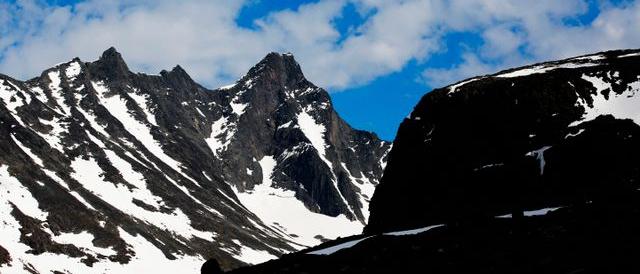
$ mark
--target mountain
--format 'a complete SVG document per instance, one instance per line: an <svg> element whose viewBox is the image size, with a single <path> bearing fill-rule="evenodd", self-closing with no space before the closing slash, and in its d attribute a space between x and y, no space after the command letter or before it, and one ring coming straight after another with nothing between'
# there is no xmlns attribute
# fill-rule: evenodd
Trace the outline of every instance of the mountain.
<svg viewBox="0 0 640 274"><path fill-rule="evenodd" d="M382 174L390 144L367 132L352 129L334 110L327 92L306 80L293 55L270 53L232 86L211 91L198 84L179 66L154 76L131 72L119 52L110 47L96 62L85 62L77 58L44 71L39 77L24 82L0 74L0 236L0 272L61 273L145 273L156 270L179 273L196 272L207 258L216 258L224 269L257 263L340 236L360 233L367 219L369 200Z"/></svg>
<svg viewBox="0 0 640 274"><path fill-rule="evenodd" d="M638 166L636 162L640 139L635 138L640 120L640 96L635 95L640 89L640 57L637 51L612 51L504 71L493 75L473 78L429 93L422 98L408 118L402 122L390 156L390 163L371 203L372 213L366 231L372 233L433 224L479 216L497 216L519 211L581 203L638 188Z"/></svg>
<svg viewBox="0 0 640 274"><path fill-rule="evenodd" d="M473 78L427 93L400 126L383 176L370 204L371 216L363 234L330 242L259 265L235 270L230 273L638 273L636 259L640 254L640 222L637 217L640 212L640 158L640 50L619 50L537 64Z"/></svg>

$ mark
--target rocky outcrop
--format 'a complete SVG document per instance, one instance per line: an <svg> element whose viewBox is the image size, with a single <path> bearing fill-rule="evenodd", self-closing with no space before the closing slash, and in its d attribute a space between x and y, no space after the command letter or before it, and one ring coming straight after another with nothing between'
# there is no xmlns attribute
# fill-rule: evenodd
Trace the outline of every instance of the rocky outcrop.
<svg viewBox="0 0 640 274"><path fill-rule="evenodd" d="M492 75L473 78L426 94L414 109L410 116L402 122L381 184L376 190L371 207L372 214L366 231L372 233L451 221L490 217L531 209L584 204L596 200L613 200L638 188L639 171L637 151L640 145L639 126L640 56L637 51L613 51L509 70Z"/></svg>
<svg viewBox="0 0 640 274"><path fill-rule="evenodd" d="M0 266L2 265L6 265L10 264L12 260L10 255L9 253L4 247L0 246Z"/></svg>

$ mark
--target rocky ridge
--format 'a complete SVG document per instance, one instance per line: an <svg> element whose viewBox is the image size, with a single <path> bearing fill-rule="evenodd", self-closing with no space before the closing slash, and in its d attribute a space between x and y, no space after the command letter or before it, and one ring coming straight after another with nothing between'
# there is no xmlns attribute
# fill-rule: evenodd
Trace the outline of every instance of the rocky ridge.
<svg viewBox="0 0 640 274"><path fill-rule="evenodd" d="M370 133L352 129L333 110L328 94L305 79L292 55L271 53L233 86L210 91L198 84L179 66L155 76L131 72L120 54L112 47L95 62L85 62L77 58L44 71L41 76L23 82L0 74L0 220L0 247L0 271L85 273L92 272L127 273L157 269L182 273L197 270L205 259L216 258L225 269L261 262L342 235L360 232L366 220L368 202L381 175L390 145Z"/></svg>

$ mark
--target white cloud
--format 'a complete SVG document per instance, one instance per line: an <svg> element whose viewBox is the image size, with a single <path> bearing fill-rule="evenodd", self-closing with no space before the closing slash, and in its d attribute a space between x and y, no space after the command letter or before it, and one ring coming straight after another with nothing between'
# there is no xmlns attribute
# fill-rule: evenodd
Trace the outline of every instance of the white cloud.
<svg viewBox="0 0 640 274"><path fill-rule="evenodd" d="M429 24L428 1L409 1L395 5L387 5L355 32L338 44L341 37L333 21L341 16L346 1L322 1L301 6L296 10L277 11L257 20L255 30L241 28L234 21L243 5L242 1L204 1L200 0L180 1L104 1L90 0L72 8L41 6L27 14L20 14L18 18L42 18L38 25L28 25L9 33L9 38L21 41L19 46L5 49L0 71L24 78L36 75L44 68L77 56L85 60L94 60L101 50L113 45L121 51L132 68L153 73L180 63L198 80L210 86L217 86L240 76L269 51L292 51L302 64L309 78L321 85L338 89L368 81L378 76L401 69L410 59L422 58L431 50L433 42L424 37L430 30L421 26ZM35 6L31 1L21 4Z"/></svg>
<svg viewBox="0 0 640 274"><path fill-rule="evenodd" d="M469 53L465 53L462 58L463 62L462 63L450 68L435 68L427 69L422 72L422 76L428 85L434 87L441 87L449 85L470 77L488 74L494 71L496 67L484 63L477 58L476 55Z"/></svg>
<svg viewBox="0 0 640 274"><path fill-rule="evenodd" d="M89 0L71 7L46 6L35 0L19 0L14 4L0 4L0 72L25 79L39 74L42 69L78 56L85 60L94 60L106 47L115 46L122 52L132 69L152 73L181 64L197 80L213 88L238 78L269 51L293 51L309 79L328 88L340 89L366 83L377 77L401 70L409 61L425 62L433 53L443 51L445 34L453 32L477 32L485 43L478 51L464 53L463 63L444 68L429 68L423 74L427 83L442 85L467 77L534 60L552 59L609 48L636 47L640 42L640 9L635 2L622 7L602 4L603 11L592 24L584 26L566 26L563 21L585 13L587 6L583 0L541 0L537 1L501 0L325 0L303 5L295 10L275 11L255 21L256 29L242 28L234 22L242 7L251 2L216 0L189 0L181 1L159 0L117 0L111 1ZM335 25L347 2L354 3L361 14L370 14L364 22L342 38Z"/></svg>
<svg viewBox="0 0 640 274"><path fill-rule="evenodd" d="M533 62L557 59L606 50L624 48L636 48L640 46L640 33L636 31L640 26L640 4L633 2L620 6L616 6L602 1L599 7L601 11L592 23L585 25L567 25L564 19L574 19L586 12L588 7L585 1L572 0L564 1L544 1L528 2L526 6L519 0L490 1L456 0L451 3L451 13L453 18L465 18L465 22L459 22L455 19L449 20L448 27L454 31L473 31L481 33L483 45L479 50L466 52L462 63L448 68L426 69L423 73L423 79L430 85L434 87L444 86L469 77L491 73L504 69Z"/></svg>

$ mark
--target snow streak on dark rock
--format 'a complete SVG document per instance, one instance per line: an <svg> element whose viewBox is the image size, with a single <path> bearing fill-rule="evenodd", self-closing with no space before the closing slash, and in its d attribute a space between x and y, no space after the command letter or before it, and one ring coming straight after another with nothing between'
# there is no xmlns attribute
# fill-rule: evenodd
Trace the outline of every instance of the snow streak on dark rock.
<svg viewBox="0 0 640 274"><path fill-rule="evenodd" d="M0 235L0 272L28 269L33 272L56 271L67 273L109 272L116 273L147 272L154 269L176 273L195 272L206 259L216 258L225 269L264 261L338 235L358 233L367 219L369 199L380 177L390 145L372 134L352 129L335 113L327 93L306 80L293 56L271 53L232 87L212 91L200 86L179 66L154 76L131 72L118 52L110 47L95 63L75 59L44 71L40 77L23 82L0 74ZM274 203L273 197L278 197L302 216L298 221L321 220L313 235L300 235L298 224L280 223L278 218L287 215L286 208L276 216L260 214L252 205L261 204L269 210ZM293 194L286 197L271 195L275 192Z"/></svg>

